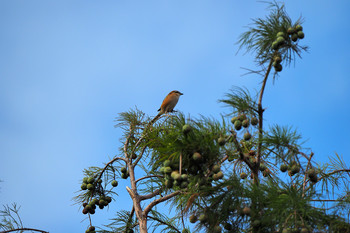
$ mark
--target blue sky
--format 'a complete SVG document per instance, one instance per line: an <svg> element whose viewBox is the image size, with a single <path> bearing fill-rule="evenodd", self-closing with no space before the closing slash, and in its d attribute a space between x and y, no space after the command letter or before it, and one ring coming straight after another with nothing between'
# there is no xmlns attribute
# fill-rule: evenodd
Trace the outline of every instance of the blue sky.
<svg viewBox="0 0 350 233"><path fill-rule="evenodd" d="M84 1L2 0L0 4L0 177L0 205L16 202L22 206L21 215L25 226L40 228L54 233L65 232L83 232L88 222L80 223L85 218L71 200L79 188L83 169L95 165L100 166L117 152L121 130L114 128L113 119L120 113L136 106L149 115L155 115L165 95L172 90L176 89L184 93L176 108L186 114L218 117L227 110L216 102L233 86L244 86L253 91L258 88L260 77L241 75L246 72L240 67L255 68L250 54L237 53L238 48L235 42L252 18L263 17L267 14L266 5L253 1L152 1ZM301 15L305 18L304 29L306 37L301 43L310 46L310 51L289 68L285 67L276 83L269 80L263 104L266 109L266 124L294 125L307 141L304 146L312 148L318 161L324 161L336 151L350 164L349 153L350 83L348 71L349 61L350 2L345 0L339 1L294 0L286 2L287 10L294 21ZM118 200L109 211L99 211L94 217L97 224L108 223L107 219L113 217L113 210L123 208L129 210L130 203L124 188L127 183L121 183Z"/></svg>

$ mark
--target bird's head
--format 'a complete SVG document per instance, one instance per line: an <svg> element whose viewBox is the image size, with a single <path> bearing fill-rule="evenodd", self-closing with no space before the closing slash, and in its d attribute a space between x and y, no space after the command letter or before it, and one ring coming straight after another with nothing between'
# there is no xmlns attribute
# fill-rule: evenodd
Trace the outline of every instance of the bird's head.
<svg viewBox="0 0 350 233"><path fill-rule="evenodd" d="M175 95L179 97L180 96L184 94L176 90L173 91L172 91L168 94L171 95Z"/></svg>

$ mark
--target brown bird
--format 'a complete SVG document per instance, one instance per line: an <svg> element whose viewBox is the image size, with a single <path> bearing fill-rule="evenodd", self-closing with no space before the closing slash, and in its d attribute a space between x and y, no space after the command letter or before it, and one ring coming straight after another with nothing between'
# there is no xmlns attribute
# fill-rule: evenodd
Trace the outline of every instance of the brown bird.
<svg viewBox="0 0 350 233"><path fill-rule="evenodd" d="M166 96L161 105L158 111L160 111L158 115L164 114L165 113L172 112L175 110L173 110L176 105L178 101L180 96L184 94L176 90L173 91L172 91Z"/></svg>
<svg viewBox="0 0 350 233"><path fill-rule="evenodd" d="M161 115L166 113L173 112L176 105L178 101L180 96L184 94L180 92L175 90L173 91L172 91L166 96L161 105L159 109L158 108L159 113L151 120L148 126L153 124L156 120L160 118Z"/></svg>

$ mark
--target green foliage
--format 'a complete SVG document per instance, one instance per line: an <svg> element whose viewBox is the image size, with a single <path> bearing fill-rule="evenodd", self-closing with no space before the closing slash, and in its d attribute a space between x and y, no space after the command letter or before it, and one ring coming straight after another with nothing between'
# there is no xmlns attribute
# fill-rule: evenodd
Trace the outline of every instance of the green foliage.
<svg viewBox="0 0 350 233"><path fill-rule="evenodd" d="M301 232L323 231L336 232L349 232L350 226L345 218L350 212L349 184L350 180L348 175L350 171L339 155L329 159L329 163L320 165L315 162L314 153L310 150L302 147L301 135L291 127L275 125L263 128L265 109L261 106L266 83L272 67L279 73L282 69L282 65L289 65L296 55L300 56L308 48L299 45L300 40L304 37L301 18L293 23L287 14L284 5L274 2L269 5L270 14L264 19L258 18L239 39L240 48L255 53L255 61L262 69L264 79L259 90L254 97L246 88L234 87L219 102L230 108L230 112L220 120L202 116L198 118L185 117L183 113L158 115L152 120L141 111L137 109L122 113L117 117L118 125L124 132L119 153L102 167L91 167L85 170L80 193L75 199L83 208L83 214L94 214L97 203L102 208L112 201L111 196L117 196L117 178L125 178L131 185L132 189L127 189L134 202L132 212L121 211L104 232L115 232L140 231L138 224L146 219L153 231L168 232L189 232L186 219L194 225L195 231L216 232ZM153 208L166 200L175 214L173 218L158 212ZM140 208L138 213L142 212L142 217L133 215L136 207Z"/></svg>
<svg viewBox="0 0 350 233"><path fill-rule="evenodd" d="M137 219L131 212L123 210L116 212L116 217L112 218L110 223L104 227L106 227L107 228L101 231L102 233L113 232L126 232L129 230L135 230L136 233L138 228Z"/></svg>
<svg viewBox="0 0 350 233"><path fill-rule="evenodd" d="M213 165L223 158L223 152L224 150L217 141L217 140L228 132L225 127L225 122L219 123L218 121L211 119L202 117L199 119L186 120L183 114L179 113L167 121L153 128L152 132L147 135L150 142L148 145L152 150L152 156L150 162L153 166L154 171L161 167L164 161L169 160L171 161L173 170L179 170L180 155L182 158L182 173L194 175L203 173ZM184 124L191 125L191 132L183 135L182 128ZM202 158L200 162L193 160L193 153L199 153Z"/></svg>
<svg viewBox="0 0 350 233"><path fill-rule="evenodd" d="M119 127L123 129L127 136L130 132L134 132L133 130L137 129L137 126L143 125L145 120L145 114L141 111L136 108L135 110L133 109L131 109L127 112L123 112L118 115L120 116L116 118L116 122L118 122L115 126L115 127Z"/></svg>
<svg viewBox="0 0 350 233"><path fill-rule="evenodd" d="M180 233L180 231L178 229L179 223L181 219L181 216L177 216L170 218L166 215L154 210L152 210L149 217L152 221L153 223L153 228L152 232L168 233L169 232Z"/></svg>
<svg viewBox="0 0 350 233"><path fill-rule="evenodd" d="M263 139L263 145L267 150L267 154L271 159L274 158L278 162L284 162L288 161L289 162L295 160L298 153L301 148L301 135L297 133L297 131L292 129L291 127L275 125L270 128L268 133L264 135Z"/></svg>
<svg viewBox="0 0 350 233"><path fill-rule="evenodd" d="M225 98L224 99L220 99L219 102L223 103L228 107L232 107L233 109L232 114L237 115L242 113L247 114L251 117L256 116L256 113L258 108L256 102L256 100L252 99L252 98L249 92L246 88L236 87L235 87L230 90L230 92L225 94Z"/></svg>
<svg viewBox="0 0 350 233"><path fill-rule="evenodd" d="M284 35L288 34L288 29L301 24L303 20L298 19L294 24L288 15L283 4L281 6L278 2L269 3L268 11L269 9L270 13L265 19L259 18L253 20L252 26L248 27L248 30L241 35L238 42L240 45L240 49L245 48L247 52L254 52L256 61L259 66L271 61L277 48L286 64L289 64L297 54L300 58L302 50L307 50L307 47L298 44L288 39L286 40L282 37L278 37L282 32ZM277 38L281 38L277 40L274 47L272 46L276 39ZM281 43L280 47L276 43Z"/></svg>

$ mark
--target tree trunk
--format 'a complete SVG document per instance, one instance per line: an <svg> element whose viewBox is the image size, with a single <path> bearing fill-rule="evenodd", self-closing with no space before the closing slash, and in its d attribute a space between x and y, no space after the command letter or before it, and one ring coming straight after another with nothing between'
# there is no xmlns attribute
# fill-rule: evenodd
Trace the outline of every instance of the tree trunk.
<svg viewBox="0 0 350 233"><path fill-rule="evenodd" d="M141 201L138 195L132 191L129 187L126 187L127 190L131 198L132 198L135 211L136 216L138 220L140 229L140 233L147 233L147 215L144 214L141 207Z"/></svg>
<svg viewBox="0 0 350 233"><path fill-rule="evenodd" d="M148 232L147 227L147 216L142 216L142 218L137 220L139 220L139 223L140 233L146 233Z"/></svg>

